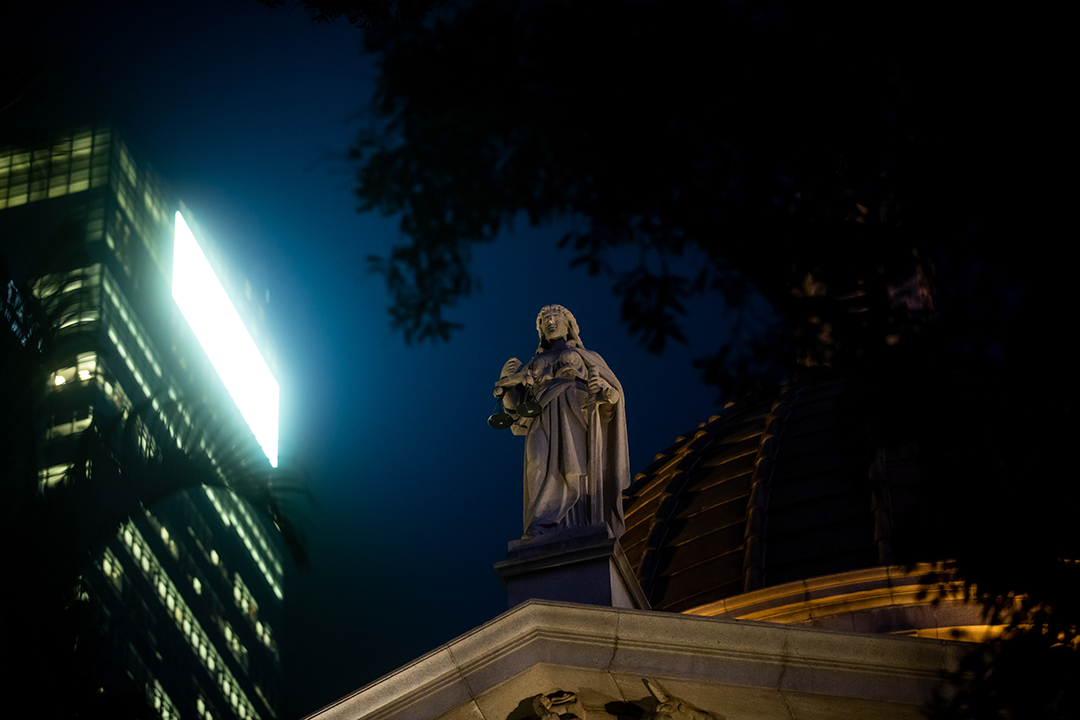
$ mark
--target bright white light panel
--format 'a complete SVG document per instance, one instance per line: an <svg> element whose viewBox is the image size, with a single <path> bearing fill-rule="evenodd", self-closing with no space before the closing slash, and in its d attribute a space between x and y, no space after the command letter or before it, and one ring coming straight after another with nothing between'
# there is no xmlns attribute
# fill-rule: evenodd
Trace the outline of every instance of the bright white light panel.
<svg viewBox="0 0 1080 720"><path fill-rule="evenodd" d="M279 386L182 215L177 211L175 221L172 292L173 297L273 467L278 465Z"/></svg>

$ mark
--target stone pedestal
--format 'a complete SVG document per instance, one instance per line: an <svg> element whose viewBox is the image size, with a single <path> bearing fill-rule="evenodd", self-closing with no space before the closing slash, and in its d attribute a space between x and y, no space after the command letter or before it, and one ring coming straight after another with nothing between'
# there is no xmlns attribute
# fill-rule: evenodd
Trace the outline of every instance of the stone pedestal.
<svg viewBox="0 0 1080 720"><path fill-rule="evenodd" d="M650 609L648 602L617 539L611 537L606 523L572 528L526 540L509 542L507 560L494 565L507 588L510 608L531 599L551 600L632 609Z"/></svg>

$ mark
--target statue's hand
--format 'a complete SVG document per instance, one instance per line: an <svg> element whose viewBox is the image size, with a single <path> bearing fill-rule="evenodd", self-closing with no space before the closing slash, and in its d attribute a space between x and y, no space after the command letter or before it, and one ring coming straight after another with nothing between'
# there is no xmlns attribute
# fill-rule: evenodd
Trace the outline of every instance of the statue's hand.
<svg viewBox="0 0 1080 720"><path fill-rule="evenodd" d="M588 378L588 385L590 394L594 396L602 395L606 395L606 391L611 388L610 384L594 372L590 372Z"/></svg>
<svg viewBox="0 0 1080 720"><path fill-rule="evenodd" d="M504 378L517 372L521 366L521 362L516 357L512 357L505 363L499 377Z"/></svg>
<svg viewBox="0 0 1080 720"><path fill-rule="evenodd" d="M591 370L588 377L588 386L590 396L598 401L614 404L618 401L618 394L616 390L594 370Z"/></svg>

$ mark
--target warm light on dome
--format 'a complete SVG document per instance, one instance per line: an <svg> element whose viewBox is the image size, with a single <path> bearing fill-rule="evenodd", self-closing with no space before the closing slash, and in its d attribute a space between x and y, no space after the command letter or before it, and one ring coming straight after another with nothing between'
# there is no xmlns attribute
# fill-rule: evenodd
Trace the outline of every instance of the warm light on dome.
<svg viewBox="0 0 1080 720"><path fill-rule="evenodd" d="M177 211L175 220L172 294L178 306L261 446L272 466L277 467L279 402L279 386L182 215Z"/></svg>

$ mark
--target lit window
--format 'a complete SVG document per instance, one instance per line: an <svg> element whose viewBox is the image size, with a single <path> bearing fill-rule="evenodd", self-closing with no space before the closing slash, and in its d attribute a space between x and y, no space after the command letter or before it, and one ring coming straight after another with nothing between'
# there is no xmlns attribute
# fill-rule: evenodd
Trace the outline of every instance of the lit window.
<svg viewBox="0 0 1080 720"><path fill-rule="evenodd" d="M63 481L68 472L70 465L64 464L62 465L53 465L50 467L45 467L38 471L38 481L44 487L50 488Z"/></svg>
<svg viewBox="0 0 1080 720"><path fill-rule="evenodd" d="M46 438L51 440L55 438L78 434L84 431L92 423L92 408L86 408L86 417L75 417L69 420L64 419L46 430Z"/></svg>
<svg viewBox="0 0 1080 720"><path fill-rule="evenodd" d="M65 378L61 375L60 376L59 374L55 376L54 381L55 385L59 386L64 384L66 382Z"/></svg>
<svg viewBox="0 0 1080 720"><path fill-rule="evenodd" d="M77 357L77 364L78 374L79 378L85 381L91 378L96 369L96 353L92 352L80 353ZM83 322L97 320L98 314L96 310L83 313L83 317L79 320Z"/></svg>

